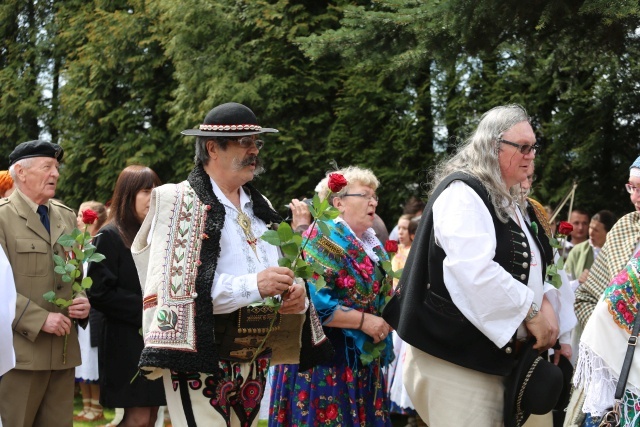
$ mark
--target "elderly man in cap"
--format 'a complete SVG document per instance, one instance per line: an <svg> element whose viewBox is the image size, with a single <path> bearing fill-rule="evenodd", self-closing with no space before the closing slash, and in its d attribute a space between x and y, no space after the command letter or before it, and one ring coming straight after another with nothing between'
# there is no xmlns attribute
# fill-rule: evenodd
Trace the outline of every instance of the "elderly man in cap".
<svg viewBox="0 0 640 427"><path fill-rule="evenodd" d="M163 377L167 401L174 426L257 426L260 404L270 363L299 363L307 368L332 352L312 305L310 310L305 287L297 282L289 268L278 267L279 249L260 239L262 234L281 220L267 199L248 183L263 169L258 155L264 143L258 134L279 132L275 129L261 127L251 109L237 103L226 103L212 109L198 129L185 130L183 134L196 136L194 169L185 182L157 187L153 190L150 210L131 248L143 288L143 330L145 345L139 364L149 378ZM254 305L279 294L283 304L277 313L266 305ZM308 343L310 352L302 351Z"/></svg>
<svg viewBox="0 0 640 427"><path fill-rule="evenodd" d="M44 300L43 293L54 291L57 297L67 299L72 294L71 284L62 282L58 274L54 273L53 253L63 255L64 249L56 242L63 233L70 233L75 226L75 216L72 210L53 199L59 175L58 168L64 152L58 144L36 140L19 144L10 155L10 172L17 188L10 197L0 200L0 243L8 258L13 272L17 294L15 318L12 325L14 346L16 355L16 367L4 375L0 383L0 416L4 426L72 426L74 379L74 368L81 363L76 331L72 324L72 319L87 319L90 306L87 298L77 298L65 311ZM66 338L66 363L62 358Z"/></svg>

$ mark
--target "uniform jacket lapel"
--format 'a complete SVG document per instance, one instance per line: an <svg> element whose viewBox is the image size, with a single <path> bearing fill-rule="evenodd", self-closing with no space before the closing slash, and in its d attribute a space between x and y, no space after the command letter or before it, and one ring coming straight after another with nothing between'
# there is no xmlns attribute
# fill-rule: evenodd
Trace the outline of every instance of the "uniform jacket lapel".
<svg viewBox="0 0 640 427"><path fill-rule="evenodd" d="M18 214L19 215L26 220L26 226L30 229L44 240L51 243L51 237L40 220L39 215L30 208L29 204L25 201L21 195L15 192L10 197L10 198L15 207Z"/></svg>

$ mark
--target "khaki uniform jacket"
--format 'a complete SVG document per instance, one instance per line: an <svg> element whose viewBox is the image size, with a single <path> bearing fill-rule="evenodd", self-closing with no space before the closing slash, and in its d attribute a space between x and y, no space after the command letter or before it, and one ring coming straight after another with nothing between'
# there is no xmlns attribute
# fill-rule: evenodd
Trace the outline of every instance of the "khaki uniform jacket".
<svg viewBox="0 0 640 427"><path fill-rule="evenodd" d="M64 250L59 244L55 243L62 234L69 234L76 226L75 214L71 209L53 200L49 204L49 212L51 237L40 221L40 217L29 205L22 194L16 190L8 199L0 199L0 242L10 262L13 272L17 294L16 313L12 326L14 346L16 355L16 369L29 370L54 370L67 369L80 365L81 361L76 329L72 327L68 338L66 364L63 363L64 338L40 330L50 312L63 312L58 307L42 298L47 291L55 291L57 297L67 299L71 298L72 291L70 283L62 282L60 275L54 273L53 253L64 257ZM63 314L68 315L66 309Z"/></svg>

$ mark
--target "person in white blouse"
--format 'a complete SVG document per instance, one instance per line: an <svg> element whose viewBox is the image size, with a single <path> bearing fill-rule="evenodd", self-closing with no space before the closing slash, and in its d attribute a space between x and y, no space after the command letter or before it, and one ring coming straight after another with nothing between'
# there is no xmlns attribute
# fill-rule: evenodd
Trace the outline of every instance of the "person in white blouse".
<svg viewBox="0 0 640 427"><path fill-rule="evenodd" d="M530 228L517 206L519 183L524 180L539 148L526 111L517 105L495 107L483 115L476 129L454 156L440 163L434 170L430 198L395 295L383 315L409 345L404 366L404 385L420 416L430 427L471 425L480 426L500 426L504 424L504 379L511 371L523 340L532 337L536 339L535 350L544 351L554 345L558 337L558 322L552 306L545 295L544 271L552 256L543 250L544 230ZM464 411L453 410L464 402Z"/></svg>
<svg viewBox="0 0 640 427"><path fill-rule="evenodd" d="M0 346L1 350L0 353L0 377L15 366L15 355L13 345L13 338L12 323L15 317L16 301L16 290L12 270L4 250L0 247Z"/></svg>
<svg viewBox="0 0 640 427"><path fill-rule="evenodd" d="M278 266L279 248L260 239L261 235L281 219L268 200L249 183L262 169L259 154L264 143L258 136L279 131L259 126L255 115L247 106L228 102L212 109L198 128L182 131L186 135L197 136L195 147L195 167L185 182L157 187L153 192L149 213L131 247L143 287L143 332L145 343L140 365L150 378L162 375L172 424L176 426L206 425L211 426L256 425L267 372L272 359L289 362L300 359L300 335L309 303L304 286L295 281L291 269ZM250 306L272 296L283 296L276 330L281 331L294 324L286 341L287 350L278 351L269 340L268 351L259 351L270 322L256 326L252 321L266 318L264 305L252 312Z"/></svg>
<svg viewBox="0 0 640 427"><path fill-rule="evenodd" d="M16 360L13 345L13 337L12 324L15 316L16 302L17 295L12 270L4 250L0 247L0 350L0 382L2 375L15 367ZM0 418L0 427L2 427L2 422Z"/></svg>

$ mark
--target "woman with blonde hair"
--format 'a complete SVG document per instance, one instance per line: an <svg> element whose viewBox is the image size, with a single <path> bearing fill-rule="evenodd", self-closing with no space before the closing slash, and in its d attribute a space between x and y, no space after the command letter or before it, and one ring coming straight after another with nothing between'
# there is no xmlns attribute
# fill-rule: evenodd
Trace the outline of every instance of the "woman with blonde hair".
<svg viewBox="0 0 640 427"><path fill-rule="evenodd" d="M339 218L325 221L327 235L315 225L303 234L310 239L304 250L305 259L316 262L324 268L324 282L318 280L321 276L315 275L310 281L311 297L323 324L323 329L335 349L335 356L330 362L303 372L298 371L298 365L279 365L274 368L269 426L312 425L325 422L331 425L390 427L391 423L384 375L381 371L390 361L393 356L389 325L380 316L385 297L384 290L391 291L391 278L380 266L389 258L372 228L378 202L377 189L380 183L371 170L352 166L332 173L342 174L348 183L338 193L330 193L326 176L315 189L321 200L330 195L330 203L341 212ZM387 345L379 356L365 361L372 346L383 341Z"/></svg>

